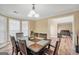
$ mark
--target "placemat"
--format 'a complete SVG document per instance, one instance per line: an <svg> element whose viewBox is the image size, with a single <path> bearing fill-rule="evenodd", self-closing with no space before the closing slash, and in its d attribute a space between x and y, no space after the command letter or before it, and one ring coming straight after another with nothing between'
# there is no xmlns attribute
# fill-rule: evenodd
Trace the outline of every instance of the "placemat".
<svg viewBox="0 0 79 59"><path fill-rule="evenodd" d="M36 43L33 44L29 46L32 48L37 49L42 48L42 45L40 45Z"/></svg>

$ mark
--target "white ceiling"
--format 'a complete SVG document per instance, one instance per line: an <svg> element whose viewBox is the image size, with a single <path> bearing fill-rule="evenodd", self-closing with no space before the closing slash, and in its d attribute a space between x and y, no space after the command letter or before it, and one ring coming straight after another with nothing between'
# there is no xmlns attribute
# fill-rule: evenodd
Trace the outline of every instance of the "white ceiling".
<svg viewBox="0 0 79 59"><path fill-rule="evenodd" d="M32 19L40 19L45 18L50 16L54 16L64 14L74 12L79 10L79 5L77 4L36 4L35 7L36 12L40 14L40 17L38 18L30 18L27 16L31 9L32 9L32 5L30 4L0 4L0 14L2 14L6 16L9 16L15 18L19 18L27 20ZM17 11L17 15L16 13L13 13L13 11Z"/></svg>

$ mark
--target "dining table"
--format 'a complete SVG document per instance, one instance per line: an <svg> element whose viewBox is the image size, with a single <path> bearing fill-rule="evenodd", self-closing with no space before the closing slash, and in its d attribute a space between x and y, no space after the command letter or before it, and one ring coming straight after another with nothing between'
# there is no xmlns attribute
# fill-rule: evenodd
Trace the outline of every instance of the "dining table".
<svg viewBox="0 0 79 59"><path fill-rule="evenodd" d="M41 39L33 39L29 40L26 36L25 38L22 39L25 40L26 40L26 45L29 51L30 52L34 55L41 55L44 51L45 47L49 45L50 43L50 41L49 40Z"/></svg>

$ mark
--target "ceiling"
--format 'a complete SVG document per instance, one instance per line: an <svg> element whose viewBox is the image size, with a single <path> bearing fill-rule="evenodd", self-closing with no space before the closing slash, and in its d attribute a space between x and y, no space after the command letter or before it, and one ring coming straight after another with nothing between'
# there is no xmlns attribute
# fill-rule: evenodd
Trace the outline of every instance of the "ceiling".
<svg viewBox="0 0 79 59"><path fill-rule="evenodd" d="M32 8L32 5L31 4L0 4L0 14L5 15L5 16L9 16L9 17L17 18L17 19L32 20L32 19L43 19L43 18L46 18L50 16L56 16L56 15L67 14L68 13L74 12L79 10L79 4L37 4L35 5L35 9L37 13L39 13L40 17L39 18L31 18L27 16L29 12L31 11ZM15 12L16 11L16 12ZM15 12L15 13L14 12Z"/></svg>
<svg viewBox="0 0 79 59"><path fill-rule="evenodd" d="M53 20L53 22L58 24L65 23L73 23L74 19L73 21L73 15L69 15L71 16L62 17L51 20L51 23Z"/></svg>

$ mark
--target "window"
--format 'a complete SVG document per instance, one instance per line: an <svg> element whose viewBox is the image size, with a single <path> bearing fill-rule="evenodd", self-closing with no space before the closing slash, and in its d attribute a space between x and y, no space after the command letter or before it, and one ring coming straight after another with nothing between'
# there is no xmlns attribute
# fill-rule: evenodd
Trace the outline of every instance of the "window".
<svg viewBox="0 0 79 59"><path fill-rule="evenodd" d="M20 21L18 20L13 19L9 19L9 35L14 36L16 36L16 33L20 32Z"/></svg>
<svg viewBox="0 0 79 59"><path fill-rule="evenodd" d="M22 21L22 31L24 35L24 36L28 36L28 21Z"/></svg>
<svg viewBox="0 0 79 59"><path fill-rule="evenodd" d="M17 41L16 37L16 33L19 33L21 29L23 30L22 31L25 37L26 35L28 38L28 21L22 21L22 23L21 25L20 20L13 19L9 19L9 35L14 36L15 36L15 38ZM21 26L23 27L21 28L20 29Z"/></svg>
<svg viewBox="0 0 79 59"><path fill-rule="evenodd" d="M5 17L1 16L0 17L0 43L3 43L7 41L7 19Z"/></svg>

